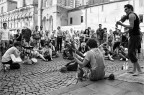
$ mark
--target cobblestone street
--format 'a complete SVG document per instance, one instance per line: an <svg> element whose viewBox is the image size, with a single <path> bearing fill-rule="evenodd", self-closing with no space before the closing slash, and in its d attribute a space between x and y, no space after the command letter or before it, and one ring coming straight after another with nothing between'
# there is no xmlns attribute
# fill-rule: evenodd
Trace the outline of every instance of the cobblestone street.
<svg viewBox="0 0 144 95"><path fill-rule="evenodd" d="M11 70L7 72L4 73L1 69L0 73L0 95L49 95L49 92L65 87L66 87L77 84L78 83L76 77L75 79L76 72L71 72L63 73L59 72L59 69L67 63L69 61L62 59L61 57L59 58L55 58L54 61L46 62L44 62L40 60L39 61L37 64L33 65L26 65L22 64L21 67L21 69L17 70ZM106 71L111 73L112 72L120 71L124 61L106 61Z"/></svg>

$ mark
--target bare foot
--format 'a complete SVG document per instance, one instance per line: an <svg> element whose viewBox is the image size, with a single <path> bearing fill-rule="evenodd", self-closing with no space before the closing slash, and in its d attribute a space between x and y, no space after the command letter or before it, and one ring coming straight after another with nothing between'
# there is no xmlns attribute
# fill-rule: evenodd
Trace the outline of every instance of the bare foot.
<svg viewBox="0 0 144 95"><path fill-rule="evenodd" d="M141 74L144 74L144 72L136 72L138 73L134 73L133 76L137 76Z"/></svg>

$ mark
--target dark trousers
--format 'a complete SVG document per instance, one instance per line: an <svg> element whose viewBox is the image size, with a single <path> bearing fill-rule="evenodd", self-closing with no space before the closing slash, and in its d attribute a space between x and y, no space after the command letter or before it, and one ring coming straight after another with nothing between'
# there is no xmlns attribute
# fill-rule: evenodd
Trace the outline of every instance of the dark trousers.
<svg viewBox="0 0 144 95"><path fill-rule="evenodd" d="M99 41L99 45L103 44L104 42L104 40L102 39L97 40Z"/></svg>
<svg viewBox="0 0 144 95"><path fill-rule="evenodd" d="M7 62L2 62L2 64L9 64L9 65L13 64L13 61L11 60Z"/></svg>
<svg viewBox="0 0 144 95"><path fill-rule="evenodd" d="M137 60L136 53L137 52L139 45L140 47L140 36L138 35L134 36L131 36L129 40L128 47L128 54L129 58L133 64L134 63L137 62L138 58Z"/></svg>
<svg viewBox="0 0 144 95"><path fill-rule="evenodd" d="M113 51L120 46L120 42L115 42L113 47Z"/></svg>
<svg viewBox="0 0 144 95"><path fill-rule="evenodd" d="M57 51L61 51L62 49L62 37L57 37Z"/></svg>

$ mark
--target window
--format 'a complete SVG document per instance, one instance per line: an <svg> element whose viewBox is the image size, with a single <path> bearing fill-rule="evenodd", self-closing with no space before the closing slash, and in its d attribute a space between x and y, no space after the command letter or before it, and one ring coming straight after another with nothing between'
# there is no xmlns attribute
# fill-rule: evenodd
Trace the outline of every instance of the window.
<svg viewBox="0 0 144 95"><path fill-rule="evenodd" d="M70 20L70 24L74 23L72 22L73 20L71 16Z"/></svg>
<svg viewBox="0 0 144 95"><path fill-rule="evenodd" d="M83 16L81 16L81 23L83 23Z"/></svg>
<svg viewBox="0 0 144 95"><path fill-rule="evenodd" d="M3 7L1 7L1 13L3 13Z"/></svg>
<svg viewBox="0 0 144 95"><path fill-rule="evenodd" d="M141 13L139 16L140 23L144 22L143 21L143 15Z"/></svg>

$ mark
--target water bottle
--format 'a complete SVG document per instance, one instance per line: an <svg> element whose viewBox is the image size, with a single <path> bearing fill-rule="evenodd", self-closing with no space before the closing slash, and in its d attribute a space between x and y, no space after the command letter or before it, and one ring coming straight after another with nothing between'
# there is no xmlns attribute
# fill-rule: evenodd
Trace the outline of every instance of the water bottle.
<svg viewBox="0 0 144 95"><path fill-rule="evenodd" d="M125 68L127 71L129 67L128 62L125 62Z"/></svg>
<svg viewBox="0 0 144 95"><path fill-rule="evenodd" d="M129 66L128 67L128 62L124 62L123 67L122 65L122 70L127 70Z"/></svg>

